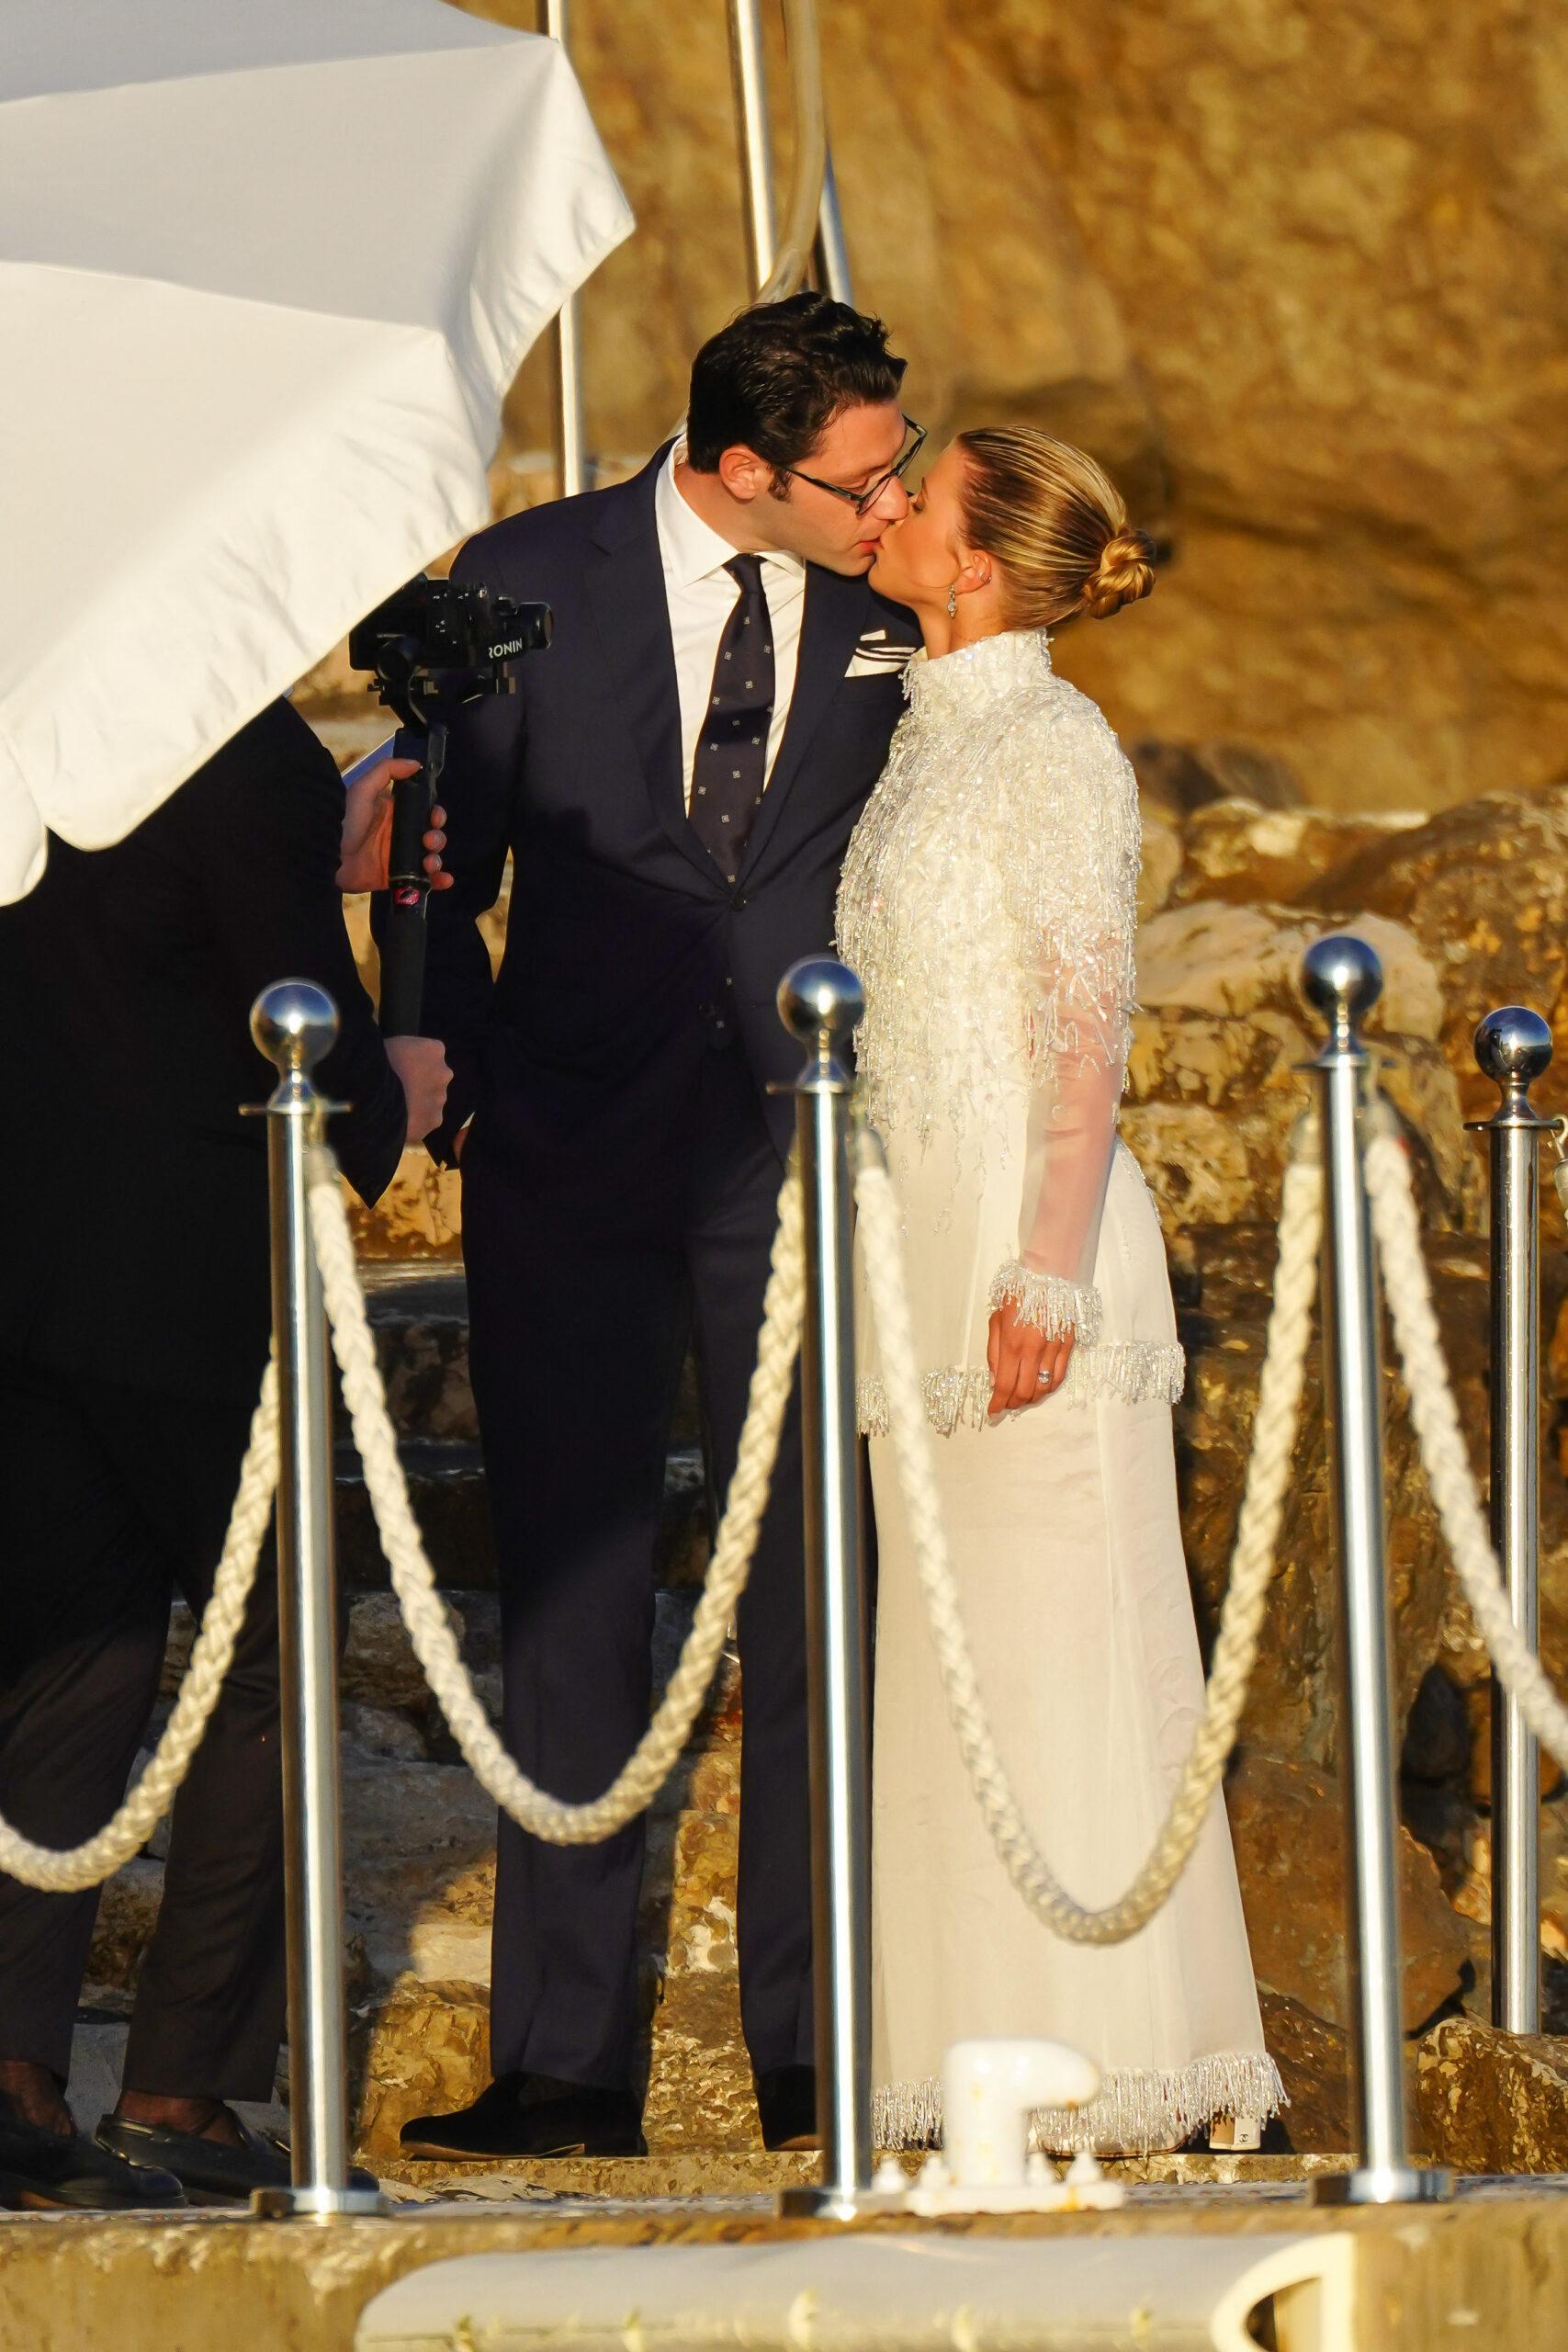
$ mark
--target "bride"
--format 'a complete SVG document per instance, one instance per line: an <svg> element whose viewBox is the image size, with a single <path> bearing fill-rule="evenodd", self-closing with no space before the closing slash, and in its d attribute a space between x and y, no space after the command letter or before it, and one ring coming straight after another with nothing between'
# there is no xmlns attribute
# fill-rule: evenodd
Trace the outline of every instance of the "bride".
<svg viewBox="0 0 1568 2352"><path fill-rule="evenodd" d="M884 1137L902 1212L914 1327L945 1521L982 1693L1021 1803L1055 1869L1078 1902L1098 1906L1122 1894L1154 1838L1197 1724L1203 1684L1179 1526L1170 1416L1184 1379L1157 1216L1136 1163L1116 1133L1132 1014L1139 819L1133 773L1100 710L1052 671L1048 629L1080 614L1104 618L1153 587L1149 548L1094 461L1034 429L962 434L931 469L907 518L886 532L872 584L916 612L925 641L909 670L909 707L849 849L838 905L839 946L866 990L858 1056L868 1114ZM1081 2047L1102 2067L1102 2092L1089 2109L1036 2119L1045 2145L1140 2150L1174 2146L1202 2127L1275 2111L1282 2090L1263 2038L1227 1825L1218 1800L1172 1900L1135 1938L1104 1949L1059 1942L1033 1920L994 1854L949 1726L887 1435L887 1410L862 1285L860 1422L869 1436L880 1558L873 1770L877 2144L922 2145L941 2132L940 2073L947 2044L968 2036L1048 2036Z"/></svg>

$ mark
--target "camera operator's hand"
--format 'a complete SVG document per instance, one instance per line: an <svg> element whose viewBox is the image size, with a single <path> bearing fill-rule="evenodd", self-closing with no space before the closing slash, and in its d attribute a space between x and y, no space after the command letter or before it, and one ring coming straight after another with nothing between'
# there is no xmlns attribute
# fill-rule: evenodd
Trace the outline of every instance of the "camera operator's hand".
<svg viewBox="0 0 1568 2352"><path fill-rule="evenodd" d="M419 772L420 762L388 757L361 773L354 770L346 781L340 863L336 878L339 889L347 892L377 891L387 888L392 818L391 784ZM430 829L423 833L423 867L433 891L449 888L454 878L443 870L440 852L446 847L446 810L437 806L430 811Z"/></svg>
<svg viewBox="0 0 1568 2352"><path fill-rule="evenodd" d="M440 1124L451 1077L442 1041L416 1035L394 1035L384 1040L387 1056L403 1088L407 1108L407 1141L412 1145L422 1140Z"/></svg>

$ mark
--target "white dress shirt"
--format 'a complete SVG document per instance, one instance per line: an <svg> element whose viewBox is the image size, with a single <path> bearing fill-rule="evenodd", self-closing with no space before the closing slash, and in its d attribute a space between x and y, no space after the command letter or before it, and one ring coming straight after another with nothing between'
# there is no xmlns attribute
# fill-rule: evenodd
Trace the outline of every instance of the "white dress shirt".
<svg viewBox="0 0 1568 2352"><path fill-rule="evenodd" d="M694 752L708 707L721 638L741 591L724 568L739 552L689 506L675 481L676 460L684 458L684 444L676 444L664 463L656 484L655 511L674 653L682 729L683 796L689 814ZM796 670L806 588L805 561L790 553L761 551L761 583L772 623L775 695L768 741L765 776L770 780L789 714Z"/></svg>

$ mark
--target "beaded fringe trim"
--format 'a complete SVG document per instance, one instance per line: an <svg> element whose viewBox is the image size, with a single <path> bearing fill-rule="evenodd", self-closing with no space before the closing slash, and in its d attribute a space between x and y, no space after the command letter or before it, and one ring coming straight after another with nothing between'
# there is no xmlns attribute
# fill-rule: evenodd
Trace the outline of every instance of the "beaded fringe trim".
<svg viewBox="0 0 1568 2352"><path fill-rule="evenodd" d="M1129 1404L1179 1401L1185 1387L1186 1358L1181 1346L1137 1342L1105 1342L1075 1347L1062 1387L1053 1393L1052 1403L1084 1404L1106 1400ZM950 1435L960 1423L977 1430L987 1427L987 1408L995 1385L988 1371L977 1368L953 1367L924 1374L921 1385L927 1419L942 1434ZM857 1382L857 1422L862 1435L888 1435L891 1423L885 1383L879 1375Z"/></svg>
<svg viewBox="0 0 1568 2352"><path fill-rule="evenodd" d="M1012 1303L1021 1322L1043 1329L1053 1340L1074 1334L1086 1344L1098 1340L1103 1304L1097 1287L1073 1283L1062 1276L1037 1272L1017 1259L1005 1262L992 1280L987 1303L992 1311Z"/></svg>
<svg viewBox="0 0 1568 2352"><path fill-rule="evenodd" d="M1175 2147L1219 2116L1243 2115L1266 2119L1289 2103L1275 2062L1264 2052L1212 2053L1176 2072L1128 2071L1109 2073L1097 2098L1079 2109L1036 2109L1031 2124L1030 2147L1052 2154L1145 2154ZM936 2145L942 2132L942 2085L936 2077L877 2086L874 2098L874 2139L877 2148L921 2148Z"/></svg>

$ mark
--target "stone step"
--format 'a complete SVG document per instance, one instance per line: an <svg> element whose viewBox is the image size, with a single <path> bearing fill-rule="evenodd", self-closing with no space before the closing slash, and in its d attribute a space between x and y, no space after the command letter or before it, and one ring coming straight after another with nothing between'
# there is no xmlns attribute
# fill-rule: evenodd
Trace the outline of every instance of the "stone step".
<svg viewBox="0 0 1568 2352"><path fill-rule="evenodd" d="M485 1998L494 1871L494 1807L467 1770L428 1690L391 1593L360 1591L349 1600L341 1670L348 1969L360 2000L383 2002L406 1982L456 1982ZM724 1654L687 1747L650 1810L638 1917L649 1992L682 1975L734 1970L733 1886L739 1766L739 1672L732 1649ZM167 1824L105 1890L88 1973L98 1999L131 1990L157 1916ZM469 1589L444 1596L464 1661L492 1724L501 1716L501 1614L494 1592ZM695 1593L665 1589L656 1594L652 1663L655 1701L660 1696L694 1621ZM188 1662L194 1623L182 1604L171 1627L154 1738Z"/></svg>
<svg viewBox="0 0 1568 2352"><path fill-rule="evenodd" d="M434 2179L451 2168L404 2162L398 2137L403 2122L415 2114L453 2110L476 2098L490 2078L488 1989L472 1982L403 1978L387 1994L356 2006L352 2054L356 2103L355 2143L363 2159L379 2171L393 2165L401 2177ZM694 2153L763 2160L750 2066L740 2031L738 1978L733 1968L662 1975L645 1960L641 1972L648 2069L643 2126L650 2151L665 2156Z"/></svg>
<svg viewBox="0 0 1568 2352"><path fill-rule="evenodd" d="M463 1270L436 1263L428 1271L361 1266L369 1320L376 1337L390 1413L400 1436L476 1443L479 1435L469 1378L467 1286Z"/></svg>
<svg viewBox="0 0 1568 2352"><path fill-rule="evenodd" d="M389 1592L362 1591L349 1600L339 1675L347 1746L393 1760L452 1760L440 1747L424 1744L440 1736L431 1722L434 1707L395 1599ZM492 1723L501 1717L501 1632L498 1597L491 1589L457 1588L442 1595L457 1635L462 1657ZM739 1671L733 1647L722 1655L709 1700L694 1730L690 1753L699 1759L716 1748L735 1747L739 1739ZM656 1593L652 1657L654 1701L660 1697L691 1628L697 1596L694 1590L664 1589ZM196 1623L185 1602L175 1603L160 1688L164 1703L175 1697L188 1665ZM156 1712L150 1737L160 1733L168 1712L165 1702ZM389 1736L386 1725L400 1723L408 1736Z"/></svg>
<svg viewBox="0 0 1568 2352"><path fill-rule="evenodd" d="M376 2163L381 2179L396 2186L411 2204L456 2196L502 2204L513 2199L590 2199L610 2202L701 2197L739 2198L814 2181L819 2177L819 2156L806 2152L770 2153L758 2146L695 2148L686 2143L653 2144L647 2158L505 2161L469 2166L388 2157ZM1247 2191L1293 2216L1299 2201L1288 2194L1293 2187L1304 2201L1307 2184L1323 2175L1348 2172L1356 2160L1348 2153L1259 2155L1162 2153L1143 2156L1106 2156L1100 2165L1111 2179L1161 2192L1194 2188ZM898 2157L906 2177L914 2177L924 2160L920 2153L904 2151Z"/></svg>
<svg viewBox="0 0 1568 2352"><path fill-rule="evenodd" d="M429 1555L442 1588L493 1589L496 1582L493 1541L482 1460L477 1444L460 1439L404 1438L399 1447L412 1503ZM358 1453L350 1437L340 1433L334 1450L337 1566L340 1585L346 1592L386 1586L388 1573Z"/></svg>
<svg viewBox="0 0 1568 2352"><path fill-rule="evenodd" d="M469 1377L467 1281L460 1264L436 1261L422 1263L364 1261L360 1269L370 1322L375 1332L392 1418L401 1437L474 1443L479 1432ZM698 1446L701 1433L694 1368L689 1358L682 1373L672 1429L672 1444L683 1449Z"/></svg>
<svg viewBox="0 0 1568 2352"><path fill-rule="evenodd" d="M494 1589L496 1577L494 1547L482 1459L476 1442L455 1438L405 1437L400 1448L412 1503L438 1582L444 1589ZM682 1589L701 1583L708 1555L705 1474L699 1447L675 1447L667 1459L663 1512L655 1555L655 1577L661 1587ZM385 1587L387 1570L359 1457L350 1437L342 1435L335 1448L338 1574L345 1591Z"/></svg>

